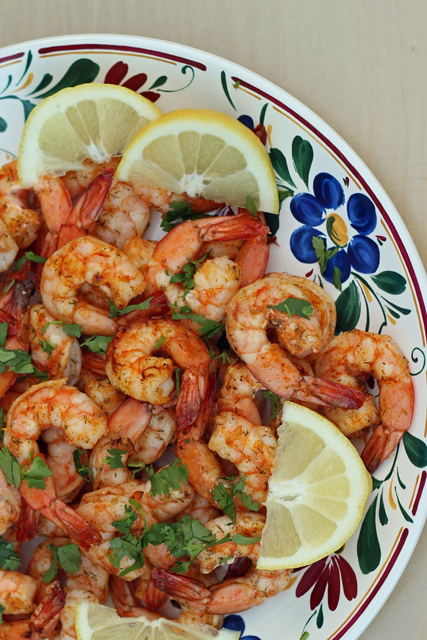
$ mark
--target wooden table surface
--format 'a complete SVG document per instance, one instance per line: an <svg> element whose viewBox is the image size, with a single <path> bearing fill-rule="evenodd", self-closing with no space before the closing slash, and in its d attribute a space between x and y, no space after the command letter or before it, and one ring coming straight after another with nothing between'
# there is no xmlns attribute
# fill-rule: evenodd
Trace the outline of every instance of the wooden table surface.
<svg viewBox="0 0 427 640"><path fill-rule="evenodd" d="M309 107L337 131L364 161L388 193L412 235L423 262L427 264L427 218L425 214L427 194L427 3L423 0L212 0L9 0L0 0L0 46L48 36L84 33L114 33L144 36L168 40L202 49L241 64L282 87ZM414 640L427 639L427 613L424 578L427 573L427 532L425 528L417 547L402 577L384 607L361 637L365 640L396 640L407 636Z"/></svg>

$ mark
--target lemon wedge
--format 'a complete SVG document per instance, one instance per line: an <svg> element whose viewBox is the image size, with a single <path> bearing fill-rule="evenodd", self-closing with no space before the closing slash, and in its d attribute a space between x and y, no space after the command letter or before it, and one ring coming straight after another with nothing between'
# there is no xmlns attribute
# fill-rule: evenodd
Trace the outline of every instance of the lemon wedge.
<svg viewBox="0 0 427 640"><path fill-rule="evenodd" d="M143 128L128 147L117 170L117 180L135 182L148 186L169 190L179 194L185 192L191 197L199 197L236 206L245 206L247 196L251 196L258 211L277 213L279 209L278 192L274 172L268 153L258 137L239 121L225 114L205 109L184 109L171 112Z"/></svg>
<svg viewBox="0 0 427 640"><path fill-rule="evenodd" d="M143 616L135 618L120 618L115 610L99 604L91 603L86 600L79 600L76 609L75 627L77 635L77 640L150 640L154 638L158 640L215 640L239 640L240 632L227 629L218 630L208 625L200 627L181 624L175 621L162 618L152 621Z"/></svg>
<svg viewBox="0 0 427 640"><path fill-rule="evenodd" d="M30 114L24 127L18 155L18 173L22 188L30 188L38 183L43 176L64 175L67 171L80 169L84 159L88 158L97 163L107 162L112 156L122 155L131 140L148 122L160 117L162 113L160 109L147 99L131 90L120 86L96 83L92 83L64 89L51 96L36 106Z"/></svg>
<svg viewBox="0 0 427 640"><path fill-rule="evenodd" d="M339 549L353 533L363 517L367 500L372 489L372 479L355 448L333 423L317 413L295 403L285 402L281 426L278 431L279 437L275 464L269 482L269 489L266 503L267 513L266 524L262 534L260 554L257 569L271 570L301 567L315 562Z"/></svg>

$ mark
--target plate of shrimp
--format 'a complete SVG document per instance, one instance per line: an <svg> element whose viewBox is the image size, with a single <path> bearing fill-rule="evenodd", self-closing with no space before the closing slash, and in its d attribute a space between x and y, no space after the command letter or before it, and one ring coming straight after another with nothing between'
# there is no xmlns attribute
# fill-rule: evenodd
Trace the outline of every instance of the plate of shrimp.
<svg viewBox="0 0 427 640"><path fill-rule="evenodd" d="M224 59L180 45L137 37L82 35L28 42L0 50L0 294L0 399L4 428L0 459L0 574L1 638L75 638L74 612L79 599L114 606L120 616L172 617L184 623L239 630L242 640L264 640L287 633L287 638L356 640L385 602L410 558L427 516L426 354L426 275L414 245L395 208L370 171L341 138L305 106L268 81ZM115 179L119 158L45 179L32 190L20 188L15 162L26 117L40 101L66 87L90 82L123 85L154 101L163 113L185 107L215 109L237 118L265 143L275 172L280 202L279 216L213 203ZM303 404L329 418L354 443L373 478L373 490L359 528L341 549L306 568L267 572L256 569L269 477L274 461L281 408L286 398ZM293 297L311 305L310 317L276 308ZM223 541L225 527L240 539ZM189 204L187 217L176 204Z"/></svg>

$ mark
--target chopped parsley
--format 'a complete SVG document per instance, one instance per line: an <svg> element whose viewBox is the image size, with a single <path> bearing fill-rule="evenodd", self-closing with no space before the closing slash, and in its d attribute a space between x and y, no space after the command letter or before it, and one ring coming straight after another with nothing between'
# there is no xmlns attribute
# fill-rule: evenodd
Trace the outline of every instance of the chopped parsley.
<svg viewBox="0 0 427 640"><path fill-rule="evenodd" d="M223 328L222 324L215 321L211 320L200 314L193 313L190 307L185 305L181 307L180 306L169 303L168 304L172 311L172 319L177 320L185 319L193 321L200 324L199 335L206 339L212 338L217 333L222 332Z"/></svg>
<svg viewBox="0 0 427 640"><path fill-rule="evenodd" d="M258 502L253 501L252 497L244 492L246 476L244 476L235 483L227 487L220 481L213 490L212 494L218 505L233 522L236 522L236 507L234 501L234 497L238 497L246 508L252 511L257 511L261 508ZM231 480L236 477L232 476L224 479L227 480Z"/></svg>
<svg viewBox="0 0 427 640"><path fill-rule="evenodd" d="M48 544L47 548L51 551L52 561L50 568L43 575L42 582L46 584L51 583L56 578L60 565L68 575L73 575L80 570L82 559L79 547L76 544L72 543L58 548L53 544Z"/></svg>
<svg viewBox="0 0 427 640"><path fill-rule="evenodd" d="M55 347L55 346L52 342L48 340L44 341L45 340L38 340L39 344L42 349L43 352L48 354L50 358L50 356Z"/></svg>
<svg viewBox="0 0 427 640"><path fill-rule="evenodd" d="M112 449L108 449L107 451L109 455L106 459L102 460L102 463L108 464L111 469L125 468L125 465L122 460L122 456L127 454L126 450L114 448Z"/></svg>
<svg viewBox="0 0 427 640"><path fill-rule="evenodd" d="M95 479L92 471L90 467L81 464L80 459L83 453L82 449L78 448L73 451L73 458L75 467L78 474L87 482L91 482Z"/></svg>
<svg viewBox="0 0 427 640"><path fill-rule="evenodd" d="M1 323L0 324L0 347L5 347L8 329L8 324L7 322L3 322Z"/></svg>
<svg viewBox="0 0 427 640"><path fill-rule="evenodd" d="M110 313L109 318L112 319L119 315L124 315L132 311L141 310L146 310L148 309L153 298L152 296L138 304L129 305L123 309L119 309L111 300L107 298L109 306Z"/></svg>
<svg viewBox="0 0 427 640"><path fill-rule="evenodd" d="M33 488L44 489L46 485L45 479L53 474L45 462L38 456L34 457L30 467L26 470L24 464L20 467L18 462L5 446L0 449L0 467L4 472L7 482L19 489L21 481L28 481L29 488Z"/></svg>
<svg viewBox="0 0 427 640"><path fill-rule="evenodd" d="M161 227L163 231L168 232L182 222L188 220L195 220L208 217L210 216L207 214L193 212L188 202L184 201L172 201L169 206L170 206L161 223Z"/></svg>
<svg viewBox="0 0 427 640"><path fill-rule="evenodd" d="M12 542L7 542L4 538L0 537L0 567L4 570L10 570L15 571L21 564L21 560L19 554L15 550Z"/></svg>
<svg viewBox="0 0 427 640"><path fill-rule="evenodd" d="M54 321L50 321L45 324L42 329L42 334L46 331L50 325L58 325L62 327L67 336L73 337L80 338L83 332L83 327L78 324L68 324L59 320Z"/></svg>
<svg viewBox="0 0 427 640"><path fill-rule="evenodd" d="M307 301L302 299L296 298L288 298L283 301L277 305L267 305L267 308L275 309L276 310L287 313L290 317L294 316L299 316L307 319L313 314L314 310L312 305Z"/></svg>
<svg viewBox="0 0 427 640"><path fill-rule="evenodd" d="M195 284L194 279L194 275L198 266L200 266L208 257L210 252L206 252L199 260L193 261L189 261L183 268L183 272L176 274L172 276L170 282L173 283L182 283L184 290L184 298L190 290L193 289Z"/></svg>
<svg viewBox="0 0 427 640"><path fill-rule="evenodd" d="M154 346L155 351L156 350L160 349L160 348L163 344L165 342L166 338L165 336L161 336Z"/></svg>
<svg viewBox="0 0 427 640"><path fill-rule="evenodd" d="M248 195L246 199L245 206L246 208L252 216L256 217L258 214L256 206L252 197Z"/></svg>
<svg viewBox="0 0 427 640"><path fill-rule="evenodd" d="M276 418L280 410L280 396L269 390L265 390L267 391L263 391L263 396L270 401L271 406L270 415L270 419L273 420Z"/></svg>
<svg viewBox="0 0 427 640"><path fill-rule="evenodd" d="M131 533L131 528L138 517L137 512L133 509L131 505L125 505L125 518L111 523L121 535L112 539L110 543L110 552L108 556L114 568L120 569L122 559L126 557L134 560L133 564L120 572L119 577L123 577L132 571L136 570L144 566L144 558L142 553L144 536L138 538ZM136 501L130 499L131 504L136 505L142 511L142 510Z"/></svg>
<svg viewBox="0 0 427 640"><path fill-rule="evenodd" d="M27 352L21 349L10 350L0 346L0 375L7 369L12 372L24 375L28 375L39 378L42 380L47 380L48 376L46 371L40 371L32 364L31 357Z"/></svg>
<svg viewBox="0 0 427 640"><path fill-rule="evenodd" d="M79 346L88 348L91 352L100 354L101 355L105 355L108 346L114 337L112 336L95 335L88 338Z"/></svg>
<svg viewBox="0 0 427 640"><path fill-rule="evenodd" d="M187 466L178 459L175 459L173 463L161 469L155 473L152 464L146 467L151 484L150 494L154 497L158 495L167 495L172 490L178 490L182 484L186 482L189 472Z"/></svg>
<svg viewBox="0 0 427 640"><path fill-rule="evenodd" d="M15 266L14 270L15 272L19 270L25 262L30 261L32 261L38 263L43 264L46 262L47 258L39 256L33 252L32 251L28 251L18 260Z"/></svg>

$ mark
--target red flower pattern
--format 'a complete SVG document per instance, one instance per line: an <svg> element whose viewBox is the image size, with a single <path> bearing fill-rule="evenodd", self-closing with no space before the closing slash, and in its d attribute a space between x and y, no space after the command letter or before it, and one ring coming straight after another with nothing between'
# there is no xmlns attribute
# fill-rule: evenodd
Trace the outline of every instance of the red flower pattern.
<svg viewBox="0 0 427 640"><path fill-rule="evenodd" d="M341 556L337 554L333 554L309 566L303 575L296 589L296 596L300 597L304 595L312 589L310 600L310 607L313 611L322 602L327 588L328 590L328 606L331 611L335 610L339 603L341 583L342 581L343 591L345 596L349 601L356 598L358 591L356 575L350 564Z"/></svg>
<svg viewBox="0 0 427 640"><path fill-rule="evenodd" d="M156 102L160 97L160 93L152 91L145 91L139 92L139 89L147 82L147 75L144 73L140 73L130 77L129 79L124 82L123 81L128 72L128 65L120 60L108 71L105 77L104 83L119 85L139 93L153 102Z"/></svg>

